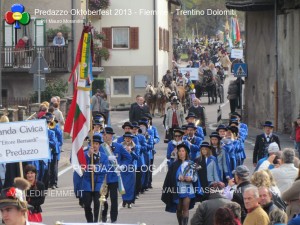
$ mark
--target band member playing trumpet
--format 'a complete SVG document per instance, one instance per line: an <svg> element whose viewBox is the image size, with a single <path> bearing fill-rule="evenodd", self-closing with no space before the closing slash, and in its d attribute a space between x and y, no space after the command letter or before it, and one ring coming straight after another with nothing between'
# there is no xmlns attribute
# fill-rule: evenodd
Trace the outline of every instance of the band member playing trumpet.
<svg viewBox="0 0 300 225"><path fill-rule="evenodd" d="M202 142L202 141L199 137L195 136L195 132L197 128L194 123L189 123L186 127L187 131L187 135L183 137L183 141L184 140L189 142L190 150L190 156L191 160L193 160L199 156L199 149Z"/></svg>
<svg viewBox="0 0 300 225"><path fill-rule="evenodd" d="M111 127L105 127L102 132L104 142L100 148L100 152L104 152L108 157L109 162L107 178L108 192L106 196L106 200L110 194L111 203L111 207L110 214L111 222L113 223L117 221L118 211L118 188L121 183L120 176L120 172L125 169L132 160L131 155L124 149L122 145L113 141L113 136L115 133ZM102 213L102 222L106 222L107 220L108 202L107 204L107 200L104 204L104 209Z"/></svg>
<svg viewBox="0 0 300 225"><path fill-rule="evenodd" d="M49 113L46 113L47 122L48 121L50 121L50 123L48 123L49 129L53 130L55 133L56 138L58 142L58 146L56 150L56 152L52 151L52 159L50 165L50 184L49 184L52 189L58 188L57 181L58 183L58 162L60 159L60 155L63 142L63 136L62 131L60 128L59 124L55 123L53 114Z"/></svg>
<svg viewBox="0 0 300 225"><path fill-rule="evenodd" d="M185 121L186 119L187 123L193 123L195 124L197 128L195 134L195 136L199 137L201 139L201 143L204 139L204 135L202 127L200 125L201 122L200 119L197 119L195 114L191 112L189 113L188 114L186 118L185 116Z"/></svg>
<svg viewBox="0 0 300 225"><path fill-rule="evenodd" d="M86 219L88 223L98 222L100 202L99 203L100 193L100 189L103 183L106 172L107 174L108 164L108 159L106 155L99 151L100 150L100 146L103 142L99 135L93 135L93 143L85 153L86 163L87 161L87 166L84 170L83 176L81 180L82 202L84 207L85 215ZM94 176L94 190L92 190L92 180L91 176ZM94 208L93 206L94 212L92 213L91 205L93 201ZM92 158L93 156L93 162Z"/></svg>
<svg viewBox="0 0 300 225"><path fill-rule="evenodd" d="M166 211L171 212L176 212L179 225L187 225L189 218L189 209L192 209L194 206L195 200L194 200L197 194L201 195L201 187L196 170L193 168L194 162L189 159L189 147L184 144L181 144L177 146L178 151L176 152L177 160L170 166L164 182L162 195L161 199L166 205Z"/></svg>
<svg viewBox="0 0 300 225"><path fill-rule="evenodd" d="M175 138L168 143L167 151L168 167L169 167L169 169L173 162L177 160L177 146L181 144L185 144L185 145L189 146L189 145L188 141L184 140L183 139L184 132L183 131L179 129L175 129L174 131L174 135L172 136Z"/></svg>
<svg viewBox="0 0 300 225"><path fill-rule="evenodd" d="M132 208L132 203L136 202L135 201L135 172L137 165L137 161L139 157L140 151L139 153L139 148L135 148L137 147L133 141L134 136L135 137L131 132L125 132L124 136L123 134L124 141L121 143L124 149L132 156L132 160L130 164L129 163L127 171L121 172L121 174L125 190L125 194L122 195L123 202L122 206L125 207L127 203L128 207L128 208Z"/></svg>

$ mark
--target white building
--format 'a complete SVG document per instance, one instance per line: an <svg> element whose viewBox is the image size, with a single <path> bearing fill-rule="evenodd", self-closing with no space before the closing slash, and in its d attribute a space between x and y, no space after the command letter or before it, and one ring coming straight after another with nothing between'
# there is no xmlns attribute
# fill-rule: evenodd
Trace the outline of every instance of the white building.
<svg viewBox="0 0 300 225"><path fill-rule="evenodd" d="M106 88L111 92L111 104L114 106L122 103L124 104L133 102L137 94L144 94L146 82L156 84L161 80L167 69L170 69L172 61L172 52L171 32L172 26L171 21L171 9L173 4L180 5L177 1L159 0L122 0L112 0L106 15L102 15L101 18L97 17L91 17L92 24L97 31L103 31L106 35L106 39L102 45L110 50L110 57L108 61L102 60L102 66L105 71L97 74L102 78L107 78Z"/></svg>

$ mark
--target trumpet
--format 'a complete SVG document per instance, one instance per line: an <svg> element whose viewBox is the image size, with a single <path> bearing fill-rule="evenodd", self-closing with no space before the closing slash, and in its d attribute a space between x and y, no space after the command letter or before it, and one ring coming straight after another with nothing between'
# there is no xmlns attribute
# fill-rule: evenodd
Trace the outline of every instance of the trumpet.
<svg viewBox="0 0 300 225"><path fill-rule="evenodd" d="M55 121L51 121L48 125L49 129L54 129L56 126L56 122Z"/></svg>
<svg viewBox="0 0 300 225"><path fill-rule="evenodd" d="M195 126L198 126L201 122L201 120L199 118L197 121L196 119Z"/></svg>

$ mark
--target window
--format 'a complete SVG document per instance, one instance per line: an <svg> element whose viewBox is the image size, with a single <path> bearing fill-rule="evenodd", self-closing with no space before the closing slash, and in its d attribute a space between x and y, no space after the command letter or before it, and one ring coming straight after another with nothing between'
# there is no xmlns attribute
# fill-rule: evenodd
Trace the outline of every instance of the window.
<svg viewBox="0 0 300 225"><path fill-rule="evenodd" d="M103 47L105 47L109 49L129 49L134 50L139 49L139 27L113 27L115 28L107 27L103 27L101 31L105 34L106 38L102 43Z"/></svg>
<svg viewBox="0 0 300 225"><path fill-rule="evenodd" d="M113 44L113 48L129 49L129 28L120 27L118 28L112 28Z"/></svg>
<svg viewBox="0 0 300 225"><path fill-rule="evenodd" d="M131 77L127 77L122 76L118 77L111 77L112 81L111 83L112 97L131 97Z"/></svg>

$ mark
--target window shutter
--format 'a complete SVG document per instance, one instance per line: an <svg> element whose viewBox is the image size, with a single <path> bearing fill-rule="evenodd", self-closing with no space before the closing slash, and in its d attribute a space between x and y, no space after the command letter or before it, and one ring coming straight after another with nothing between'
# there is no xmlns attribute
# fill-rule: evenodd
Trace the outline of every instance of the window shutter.
<svg viewBox="0 0 300 225"><path fill-rule="evenodd" d="M163 40L162 33L162 28L159 28L159 50L162 50L162 44Z"/></svg>
<svg viewBox="0 0 300 225"><path fill-rule="evenodd" d="M106 39L102 41L102 46L108 49L112 49L112 28L108 27L110 28L102 28L102 31L105 35Z"/></svg>
<svg viewBox="0 0 300 225"><path fill-rule="evenodd" d="M167 51L167 31L168 30L164 29L164 51Z"/></svg>
<svg viewBox="0 0 300 225"><path fill-rule="evenodd" d="M130 49L138 49L139 47L139 28L137 27L130 27Z"/></svg>
<svg viewBox="0 0 300 225"><path fill-rule="evenodd" d="M166 51L170 52L169 51L169 42L170 44L169 35L169 31L167 31L167 39L166 37L167 40L166 45L167 43L166 47Z"/></svg>

